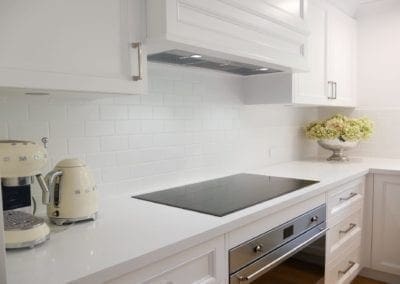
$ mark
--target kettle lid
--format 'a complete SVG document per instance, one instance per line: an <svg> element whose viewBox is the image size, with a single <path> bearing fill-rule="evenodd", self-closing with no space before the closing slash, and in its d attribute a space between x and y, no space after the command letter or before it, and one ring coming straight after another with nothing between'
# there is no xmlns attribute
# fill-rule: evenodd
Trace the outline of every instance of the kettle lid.
<svg viewBox="0 0 400 284"><path fill-rule="evenodd" d="M60 168L64 168L81 167L85 167L86 165L87 164L83 161L79 159L75 159L76 158L72 159L65 159L61 161L56 164L56 167Z"/></svg>

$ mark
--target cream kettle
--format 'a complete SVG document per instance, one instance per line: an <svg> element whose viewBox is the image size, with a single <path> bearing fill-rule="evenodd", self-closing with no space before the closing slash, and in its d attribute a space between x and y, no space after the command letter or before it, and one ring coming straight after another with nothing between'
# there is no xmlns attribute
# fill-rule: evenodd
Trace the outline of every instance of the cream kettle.
<svg viewBox="0 0 400 284"><path fill-rule="evenodd" d="M47 174L45 178L49 188L50 194L50 201L47 207L47 214L50 220L55 224L60 225L86 220L96 220L98 209L98 195L94 180L85 163L78 159L66 159L59 162L52 171Z"/></svg>

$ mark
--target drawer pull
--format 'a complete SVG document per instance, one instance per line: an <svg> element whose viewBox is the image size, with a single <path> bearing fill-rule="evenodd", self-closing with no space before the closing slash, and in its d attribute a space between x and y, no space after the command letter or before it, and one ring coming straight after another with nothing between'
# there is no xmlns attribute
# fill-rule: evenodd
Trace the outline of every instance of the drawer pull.
<svg viewBox="0 0 400 284"><path fill-rule="evenodd" d="M342 234L346 234L348 233L356 227L357 225L353 223L352 222L346 230L340 230L339 233Z"/></svg>
<svg viewBox="0 0 400 284"><path fill-rule="evenodd" d="M350 271L352 267L353 268L356 263L352 261L347 262L349 263L348 267L344 270L337 271L339 272L338 273L339 277L340 277L344 275L349 272L349 269Z"/></svg>
<svg viewBox="0 0 400 284"><path fill-rule="evenodd" d="M354 197L357 196L357 193L352 192L348 197L341 197L339 200L340 202L349 200Z"/></svg>

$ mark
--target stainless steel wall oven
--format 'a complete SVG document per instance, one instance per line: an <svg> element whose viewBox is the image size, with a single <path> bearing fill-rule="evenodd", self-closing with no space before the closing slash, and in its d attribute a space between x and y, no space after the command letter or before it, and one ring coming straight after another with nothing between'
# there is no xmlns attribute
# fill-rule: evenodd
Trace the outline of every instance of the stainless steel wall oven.
<svg viewBox="0 0 400 284"><path fill-rule="evenodd" d="M239 245L229 251L229 262L230 284L237 284L252 283L255 284L286 284L293 283L309 284L324 283L325 257L326 211L326 206L322 205L318 207L246 242Z"/></svg>

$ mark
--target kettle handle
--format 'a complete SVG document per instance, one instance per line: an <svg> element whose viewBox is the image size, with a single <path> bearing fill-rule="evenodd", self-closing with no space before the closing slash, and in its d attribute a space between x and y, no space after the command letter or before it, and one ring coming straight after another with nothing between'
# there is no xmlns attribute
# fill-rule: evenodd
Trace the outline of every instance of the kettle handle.
<svg viewBox="0 0 400 284"><path fill-rule="evenodd" d="M48 186L50 195L49 194L48 203L45 204L49 204L50 202L54 202L54 196L52 199L52 197L54 194L55 182L57 177L62 176L63 172L58 170L52 170L45 176L45 180Z"/></svg>

